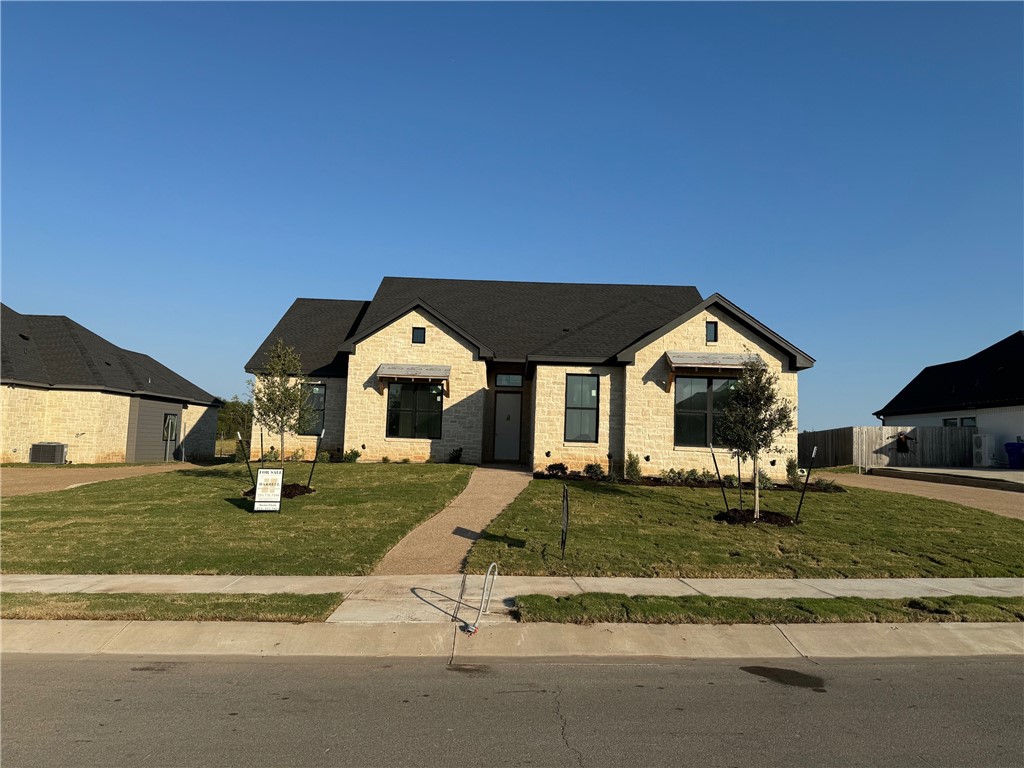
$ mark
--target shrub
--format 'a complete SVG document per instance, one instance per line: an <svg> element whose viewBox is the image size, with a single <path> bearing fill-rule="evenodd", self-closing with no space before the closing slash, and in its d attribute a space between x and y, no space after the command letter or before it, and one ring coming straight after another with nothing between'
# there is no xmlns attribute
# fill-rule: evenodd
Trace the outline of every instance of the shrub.
<svg viewBox="0 0 1024 768"><path fill-rule="evenodd" d="M799 485L800 480L798 464L797 460L793 457L789 457L786 462L786 471L787 479L791 486L796 487Z"/></svg>
<svg viewBox="0 0 1024 768"><path fill-rule="evenodd" d="M381 457L381 463L386 464L390 463L391 459L386 455Z"/></svg>
<svg viewBox="0 0 1024 768"><path fill-rule="evenodd" d="M583 470L583 475L588 478L595 480L604 480L606 477L603 467L599 464L595 463L586 464Z"/></svg>
<svg viewBox="0 0 1024 768"><path fill-rule="evenodd" d="M243 462L247 461L249 457L249 453L242 440L236 441L236 447L234 455L234 461L239 462Z"/></svg>
<svg viewBox="0 0 1024 768"><path fill-rule="evenodd" d="M272 446L271 448L264 453L263 460L268 461L275 462L279 460L279 456L276 448Z"/></svg>
<svg viewBox="0 0 1024 768"><path fill-rule="evenodd" d="M702 470L698 478L698 484L702 487L708 487L715 481L716 477L713 473L705 469L706 470Z"/></svg>
<svg viewBox="0 0 1024 768"><path fill-rule="evenodd" d="M824 478L816 478L812 484L816 490L823 492L834 493L842 492L844 489L834 481Z"/></svg>
<svg viewBox="0 0 1024 768"><path fill-rule="evenodd" d="M768 490L774 488L774 483L768 474L763 470L759 469L757 477L757 488L760 490Z"/></svg>
<svg viewBox="0 0 1024 768"><path fill-rule="evenodd" d="M332 454L328 451L325 450L318 453L315 459L319 462L331 462Z"/></svg>
<svg viewBox="0 0 1024 768"><path fill-rule="evenodd" d="M732 488L730 489L738 488L739 484L739 478L735 475L729 474L722 477L722 485L727 488Z"/></svg>
<svg viewBox="0 0 1024 768"><path fill-rule="evenodd" d="M457 464L461 463L462 456L463 452L463 448L461 446L451 450L448 456L448 463L453 464Z"/></svg>
<svg viewBox="0 0 1024 768"><path fill-rule="evenodd" d="M675 486L684 484L684 475L681 471L671 468L661 473L661 477L666 484Z"/></svg>
<svg viewBox="0 0 1024 768"><path fill-rule="evenodd" d="M547 465L545 472L550 475L557 476L566 476L568 473L568 467L563 463L554 463Z"/></svg>
<svg viewBox="0 0 1024 768"><path fill-rule="evenodd" d="M288 461L302 461L305 455L304 448L300 447L292 452L288 457Z"/></svg>
<svg viewBox="0 0 1024 768"><path fill-rule="evenodd" d="M403 458L398 462L401 464L409 464L411 460L407 457Z"/></svg>
<svg viewBox="0 0 1024 768"><path fill-rule="evenodd" d="M354 463L360 458L361 454L359 450L355 449L352 449L348 451L341 454L340 459L341 463Z"/></svg>
<svg viewBox="0 0 1024 768"><path fill-rule="evenodd" d="M637 454L630 452L627 455L627 459L624 470L625 478L633 482L638 482L642 480L642 475L640 465L640 459Z"/></svg>
<svg viewBox="0 0 1024 768"><path fill-rule="evenodd" d="M696 469L688 469L683 476L683 482L689 486L696 486L699 481L699 475Z"/></svg>

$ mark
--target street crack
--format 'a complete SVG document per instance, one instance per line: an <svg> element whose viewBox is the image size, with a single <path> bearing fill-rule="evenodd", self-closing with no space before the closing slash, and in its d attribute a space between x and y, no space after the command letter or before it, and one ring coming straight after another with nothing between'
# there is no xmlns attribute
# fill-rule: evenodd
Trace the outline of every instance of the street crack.
<svg viewBox="0 0 1024 768"><path fill-rule="evenodd" d="M567 733L568 724L561 705L561 688L556 688L554 697L556 714L560 722L560 732L563 743L568 750L573 753L576 759L576 764L581 768L583 768L583 756L581 752L570 744Z"/></svg>

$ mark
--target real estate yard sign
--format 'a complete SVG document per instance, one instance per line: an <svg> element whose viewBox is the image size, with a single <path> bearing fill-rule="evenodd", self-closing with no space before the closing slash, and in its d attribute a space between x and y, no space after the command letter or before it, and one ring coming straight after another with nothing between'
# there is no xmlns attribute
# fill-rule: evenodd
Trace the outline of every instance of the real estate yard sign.
<svg viewBox="0 0 1024 768"><path fill-rule="evenodd" d="M256 488L253 512L280 512L283 483L283 469L276 469L262 468L257 471Z"/></svg>

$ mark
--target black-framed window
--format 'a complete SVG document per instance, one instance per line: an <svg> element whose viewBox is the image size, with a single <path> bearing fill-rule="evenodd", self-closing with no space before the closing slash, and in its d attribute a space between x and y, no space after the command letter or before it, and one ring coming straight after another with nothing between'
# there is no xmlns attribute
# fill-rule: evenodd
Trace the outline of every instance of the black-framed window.
<svg viewBox="0 0 1024 768"><path fill-rule="evenodd" d="M710 442L719 443L715 432L715 416L721 413L737 383L737 379L725 379L705 377L680 377L675 379L675 411L674 442L675 446L707 446Z"/></svg>
<svg viewBox="0 0 1024 768"><path fill-rule="evenodd" d="M594 375L566 374L566 394L564 440L568 442L584 442L597 443L598 436L599 377Z"/></svg>
<svg viewBox="0 0 1024 768"><path fill-rule="evenodd" d="M391 382L388 391L386 436L401 438L436 439L441 438L443 403L443 385L434 383L402 382Z"/></svg>
<svg viewBox="0 0 1024 768"><path fill-rule="evenodd" d="M956 427L958 423L956 416L951 418L942 418L942 427Z"/></svg>
<svg viewBox="0 0 1024 768"><path fill-rule="evenodd" d="M977 427L976 417L960 417L960 426L965 427Z"/></svg>
<svg viewBox="0 0 1024 768"><path fill-rule="evenodd" d="M310 416L305 427L299 434L310 436L319 436L324 427L325 396L326 388L323 383L312 383L303 385L306 391L306 401L310 411Z"/></svg>
<svg viewBox="0 0 1024 768"><path fill-rule="evenodd" d="M412 327L412 343L417 344L425 344L425 334L426 330L425 327Z"/></svg>
<svg viewBox="0 0 1024 768"><path fill-rule="evenodd" d="M706 321L706 343L718 343L718 321Z"/></svg>
<svg viewBox="0 0 1024 768"><path fill-rule="evenodd" d="M495 385L498 387L523 387L523 376L519 374L496 374L495 381Z"/></svg>

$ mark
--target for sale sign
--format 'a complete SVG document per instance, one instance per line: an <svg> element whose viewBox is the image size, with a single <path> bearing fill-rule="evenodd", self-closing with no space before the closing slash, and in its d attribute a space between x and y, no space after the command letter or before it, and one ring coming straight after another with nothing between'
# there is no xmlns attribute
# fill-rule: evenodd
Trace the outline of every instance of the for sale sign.
<svg viewBox="0 0 1024 768"><path fill-rule="evenodd" d="M280 512L283 483L283 469L274 469L260 468L257 473L256 488L253 512Z"/></svg>

